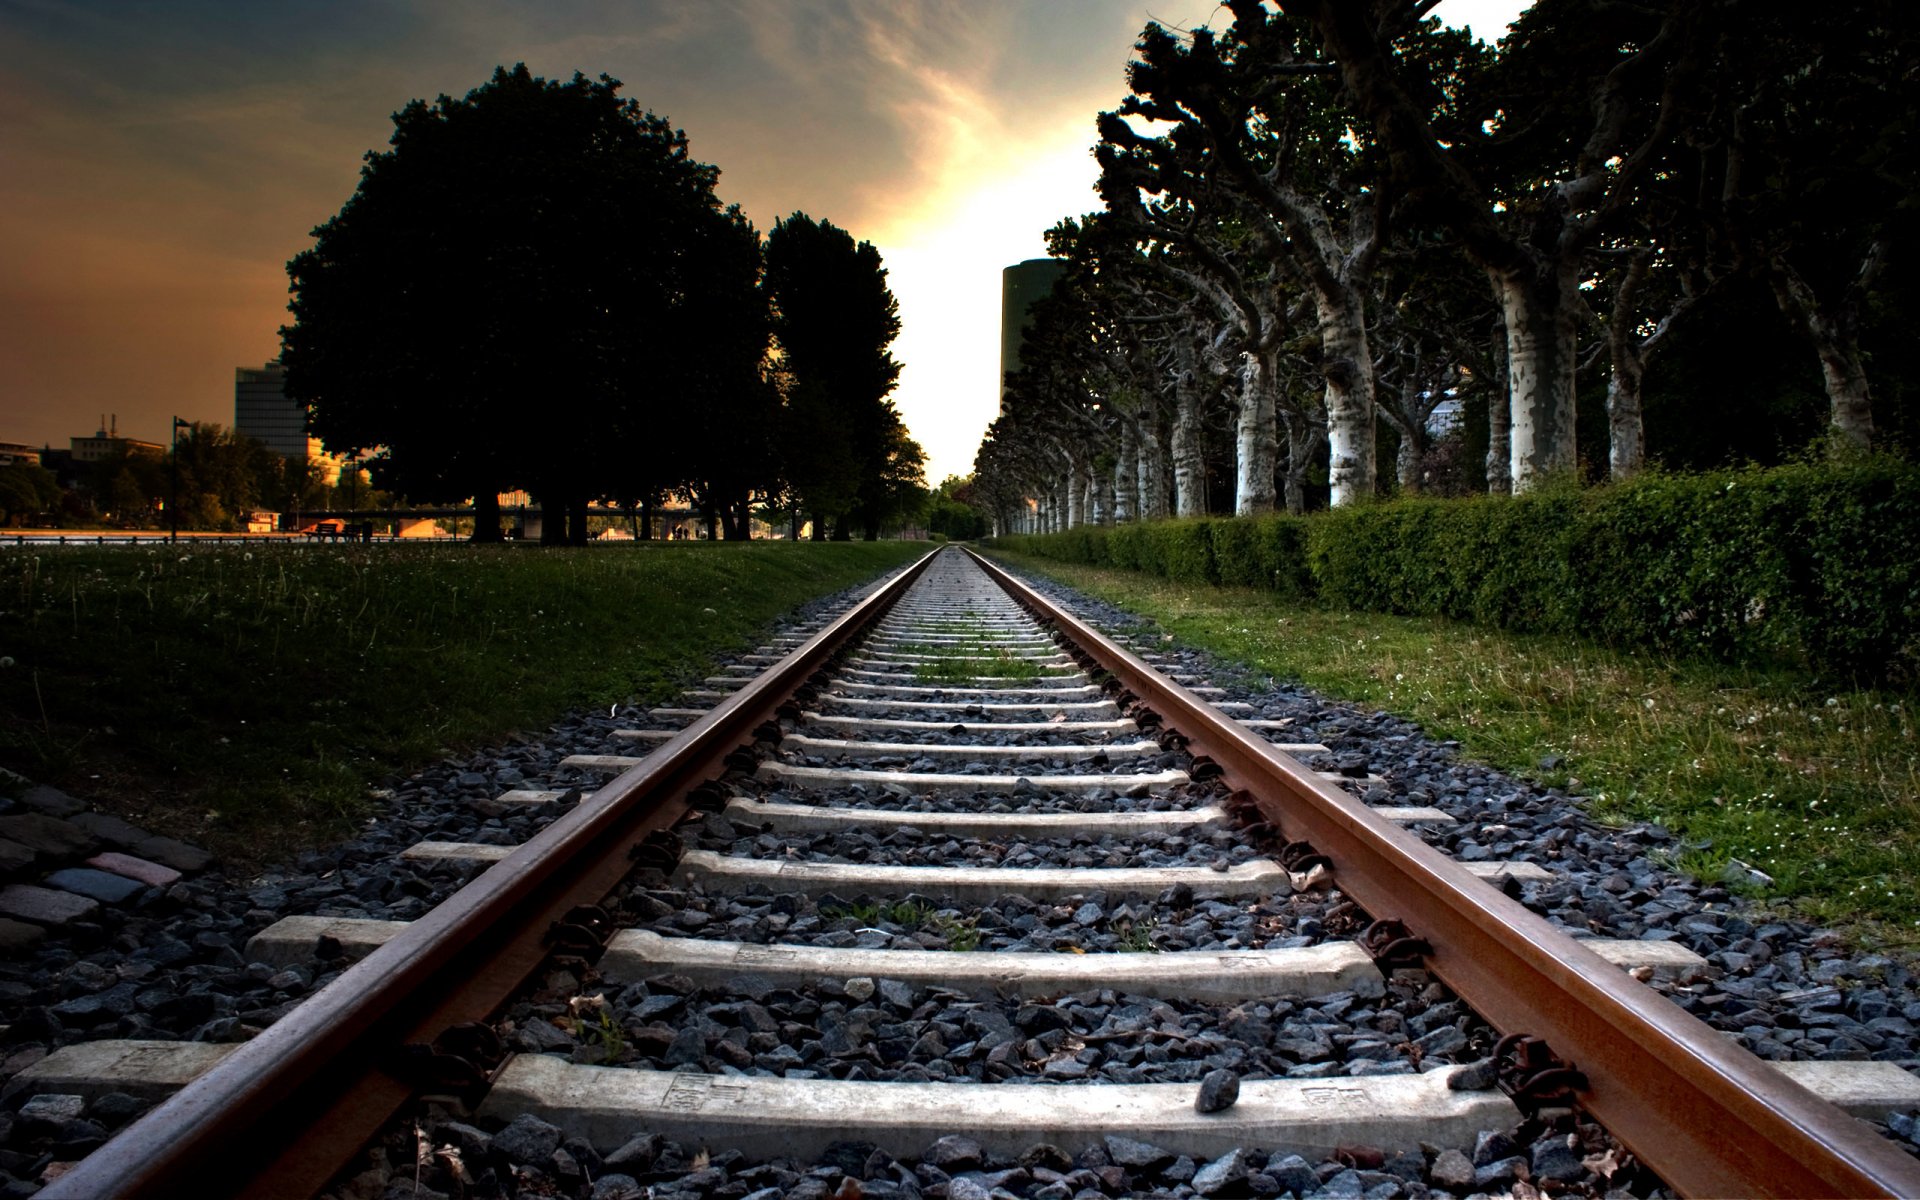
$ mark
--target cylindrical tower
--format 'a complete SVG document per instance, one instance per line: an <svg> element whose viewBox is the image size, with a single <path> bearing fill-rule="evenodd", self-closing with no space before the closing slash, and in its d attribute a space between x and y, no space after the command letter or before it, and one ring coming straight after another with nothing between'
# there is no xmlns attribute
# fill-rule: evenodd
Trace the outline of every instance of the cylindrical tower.
<svg viewBox="0 0 1920 1200"><path fill-rule="evenodd" d="M1001 389L1004 396L1006 373L1019 369L1027 319L1031 306L1050 292L1054 283L1066 271L1066 263L1053 257L1028 260L1005 268L1003 272L1002 331L1000 362Z"/></svg>

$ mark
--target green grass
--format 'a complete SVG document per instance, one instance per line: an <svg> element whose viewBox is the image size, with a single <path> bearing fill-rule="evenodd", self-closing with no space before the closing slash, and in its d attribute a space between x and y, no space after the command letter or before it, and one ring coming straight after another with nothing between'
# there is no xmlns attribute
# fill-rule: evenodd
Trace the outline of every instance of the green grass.
<svg viewBox="0 0 1920 1200"><path fill-rule="evenodd" d="M929 660L915 667L915 678L922 682L962 683L981 677L1019 681L1030 681L1044 676L1068 673L1068 669L1044 667L1038 662L1006 650L983 647L956 654L929 653Z"/></svg>
<svg viewBox="0 0 1920 1200"><path fill-rule="evenodd" d="M1435 737L1460 741L1464 756L1585 795L1595 816L1607 822L1657 821L1683 839L1672 866L1878 944L1920 946L1920 744L1916 741L1913 692L1865 690L1789 670L1763 671L1612 648L1565 637L1515 635L1444 620L1322 610L1252 590L1181 585L1143 575L1004 555L1025 571L1050 576L1156 620L1165 633L1243 666L1253 680L1298 681L1329 695L1413 718ZM1772 878L1768 885L1741 869L1742 862Z"/></svg>
<svg viewBox="0 0 1920 1200"><path fill-rule="evenodd" d="M204 842L231 859L258 861L346 833L367 814L369 787L387 775L547 724L571 708L663 700L706 671L713 653L746 647L774 618L809 599L851 585L924 552L911 542L843 543L664 544L563 550L528 547L165 547L92 550L0 549L0 764L140 822Z"/></svg>

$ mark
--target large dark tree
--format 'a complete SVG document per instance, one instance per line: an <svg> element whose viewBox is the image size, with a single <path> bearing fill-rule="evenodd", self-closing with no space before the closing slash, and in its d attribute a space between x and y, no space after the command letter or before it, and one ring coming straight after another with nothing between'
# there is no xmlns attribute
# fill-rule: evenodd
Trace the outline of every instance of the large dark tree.
<svg viewBox="0 0 1920 1200"><path fill-rule="evenodd" d="M282 330L289 395L309 404L311 426L332 451L377 451L376 479L415 498L474 499L481 510L475 537L497 537L496 492L526 486L544 502L550 538L565 524L573 540L583 539L586 502L597 495L648 495L671 483L669 455L689 388L708 396L732 383L688 376L687 339L727 303L686 302L725 283L752 286L752 274L712 260L736 252L738 218L722 213L712 190L717 171L690 159L684 134L619 95L613 78L544 81L517 65L463 97L414 102L397 114L390 150L368 154L359 186L340 213L315 231L316 245L290 262L293 323Z"/></svg>
<svg viewBox="0 0 1920 1200"><path fill-rule="evenodd" d="M848 537L857 524L872 538L884 523L918 501L920 487L919 448L907 436L889 397L901 372L889 349L901 326L878 249L828 222L797 213L775 224L766 244L766 271L787 402L782 429L787 478L796 505L814 519L814 538L822 538L831 524L836 537Z"/></svg>

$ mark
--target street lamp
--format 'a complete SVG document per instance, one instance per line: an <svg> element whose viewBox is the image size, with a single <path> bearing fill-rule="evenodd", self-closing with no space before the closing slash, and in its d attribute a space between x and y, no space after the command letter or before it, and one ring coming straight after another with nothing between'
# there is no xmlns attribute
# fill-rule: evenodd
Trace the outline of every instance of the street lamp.
<svg viewBox="0 0 1920 1200"><path fill-rule="evenodd" d="M176 416L171 419L170 444L170 494L168 506L170 525L170 542L177 542L178 532L178 488L179 474L177 454L178 444L178 432L182 427L191 429L191 424Z"/></svg>

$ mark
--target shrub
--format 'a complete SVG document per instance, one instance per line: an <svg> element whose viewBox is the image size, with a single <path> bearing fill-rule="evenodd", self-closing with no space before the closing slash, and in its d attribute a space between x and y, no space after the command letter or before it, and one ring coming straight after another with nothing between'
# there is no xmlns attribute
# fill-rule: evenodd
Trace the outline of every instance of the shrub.
<svg viewBox="0 0 1920 1200"><path fill-rule="evenodd" d="M995 545L1047 557L1144 571L1180 582L1256 586L1342 608L1452 617L1515 630L1570 633L1745 662L1794 657L1820 669L1907 682L1920 675L1920 471L1904 463L1877 461L1843 466L1812 464L1678 476L1651 473L1629 483L1583 491L1557 488L1515 498L1408 499L1296 517L1186 519L1000 540Z"/></svg>

